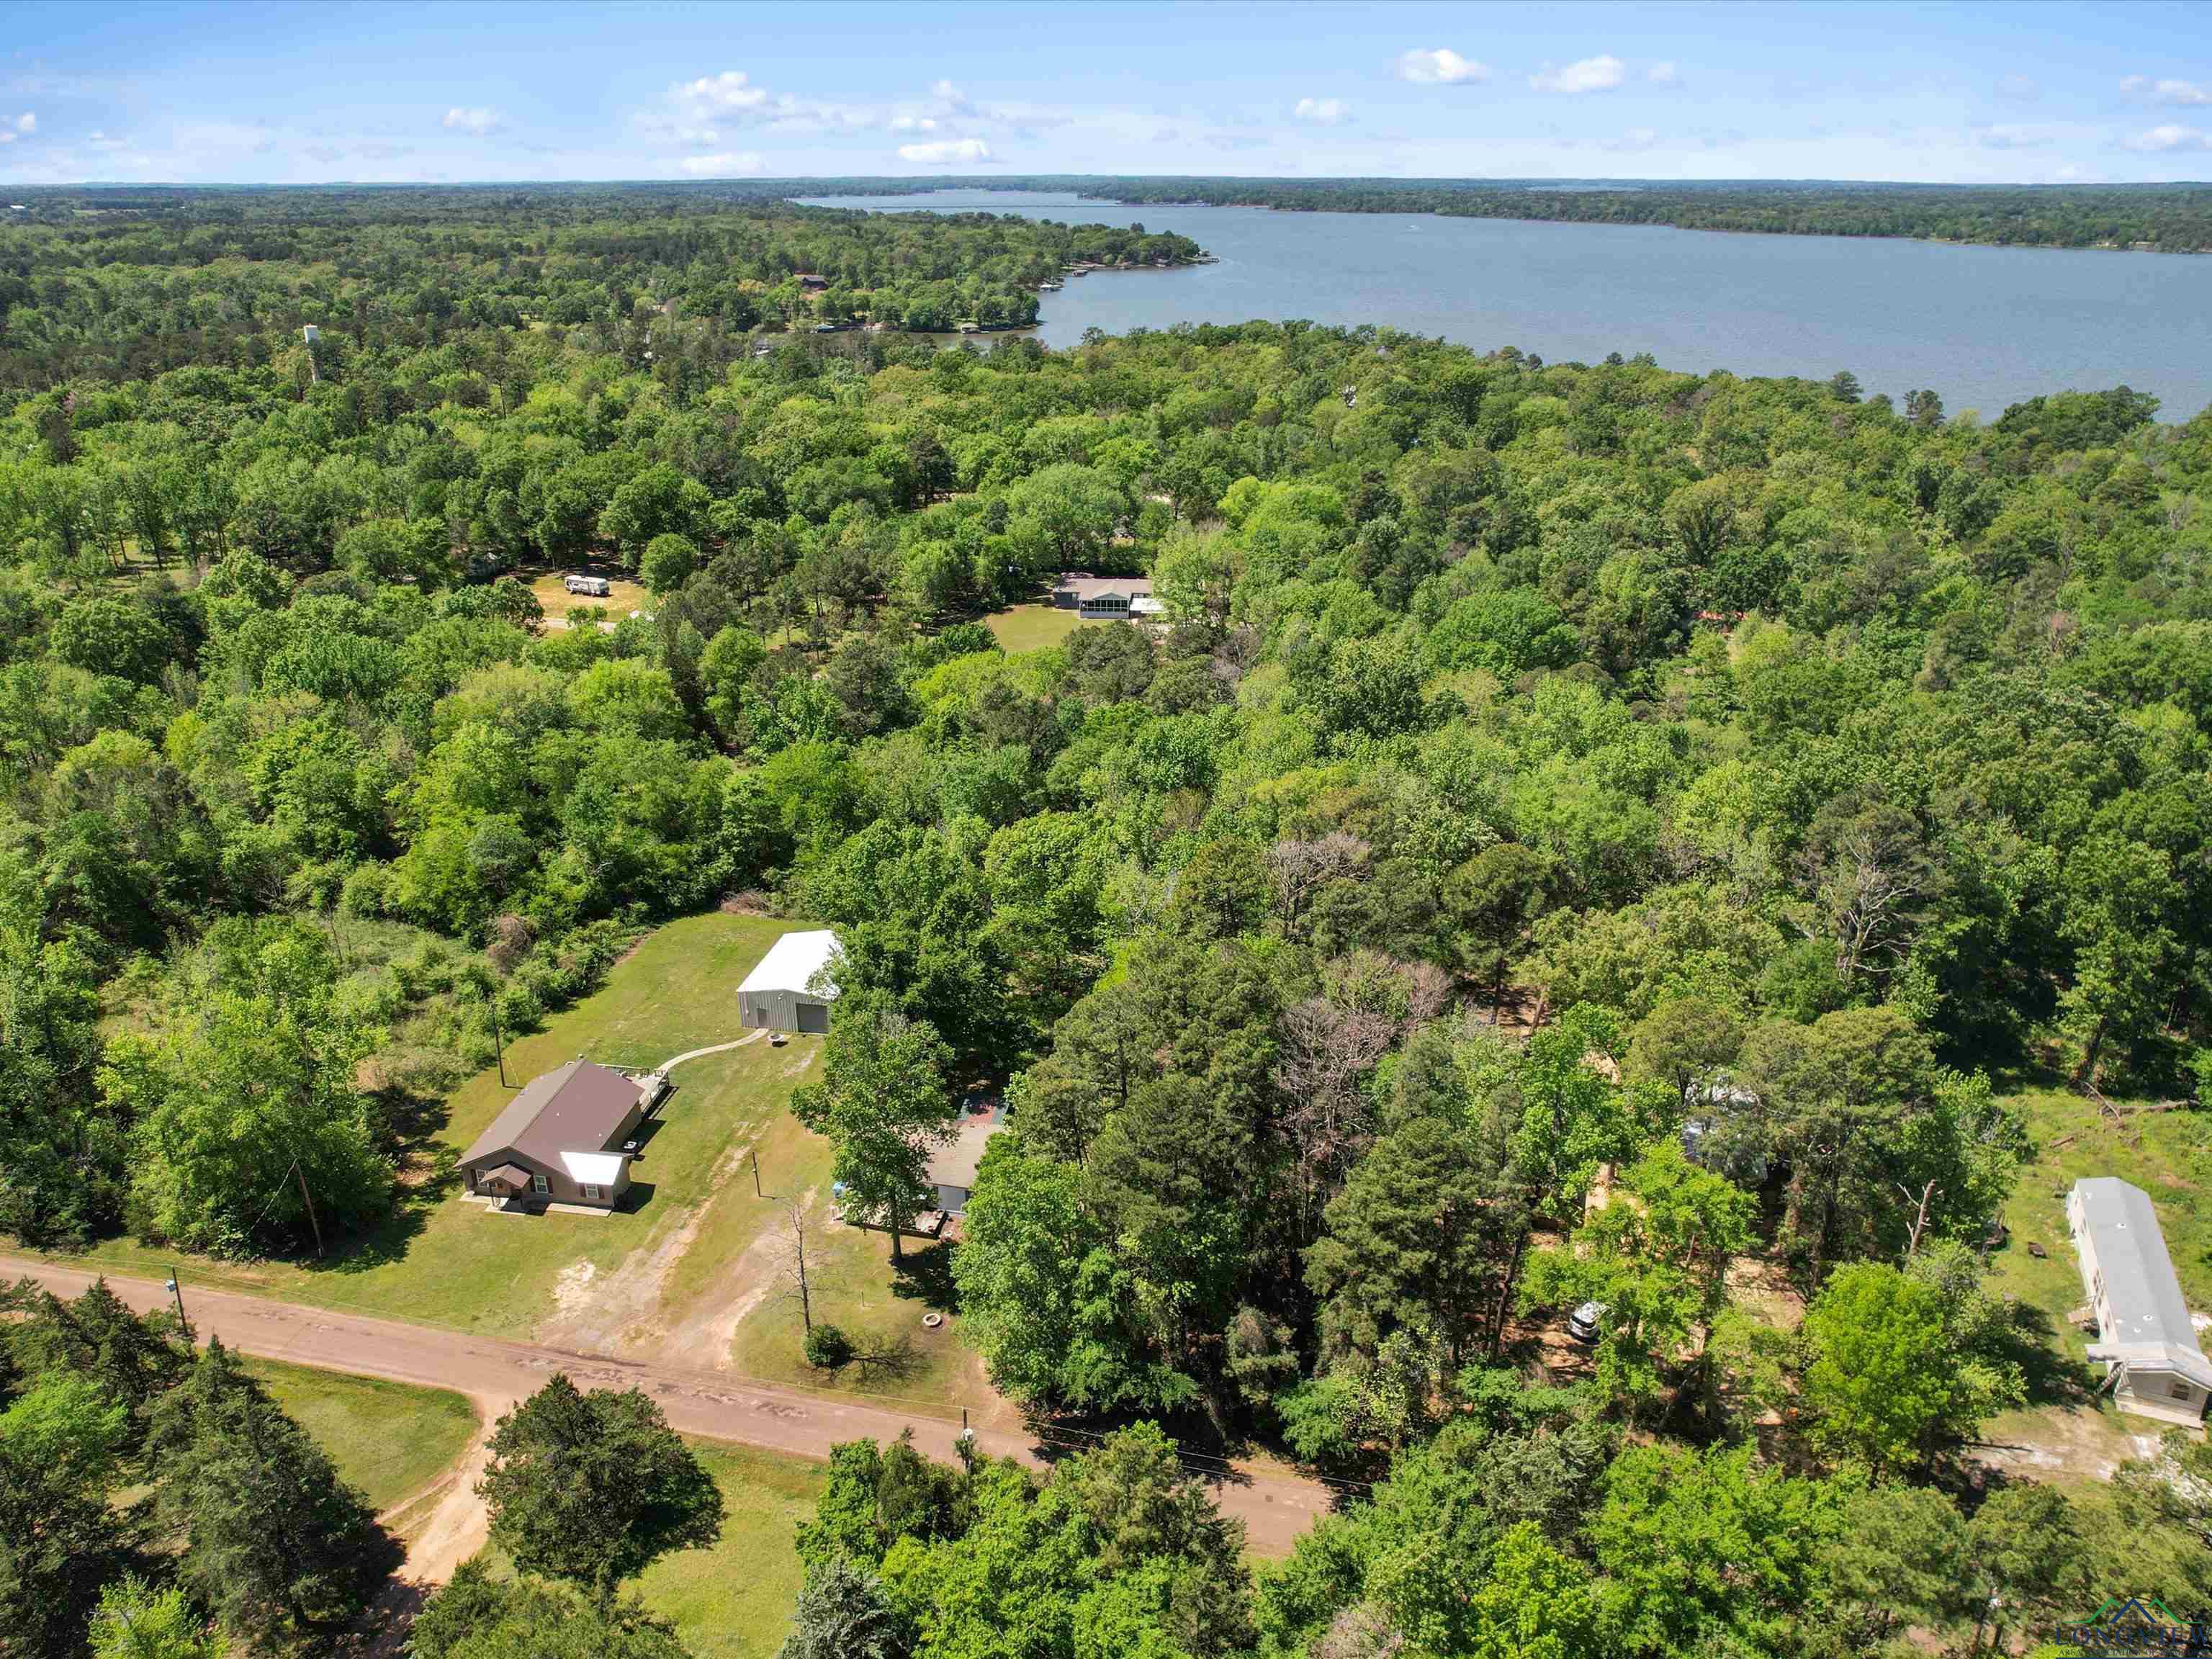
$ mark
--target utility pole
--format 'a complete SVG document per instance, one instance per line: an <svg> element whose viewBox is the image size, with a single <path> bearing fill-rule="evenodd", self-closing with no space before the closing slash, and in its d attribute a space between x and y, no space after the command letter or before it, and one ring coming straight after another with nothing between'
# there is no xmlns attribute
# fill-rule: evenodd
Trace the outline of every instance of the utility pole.
<svg viewBox="0 0 2212 1659"><path fill-rule="evenodd" d="M177 1271L173 1264L169 1269L169 1274L165 1288L173 1295L179 1326L189 1346L193 1340L190 1323L185 1315L181 1296L181 1290Z"/></svg>
<svg viewBox="0 0 2212 1659"><path fill-rule="evenodd" d="M757 1147L752 1150L750 1157L753 1176L755 1182L757 1198L765 1196L763 1190L758 1160Z"/></svg>
<svg viewBox="0 0 2212 1659"><path fill-rule="evenodd" d="M509 1086L504 1068L503 1040L495 998L487 997L487 1003L494 1026L495 1048L500 1080L503 1088Z"/></svg>
<svg viewBox="0 0 2212 1659"><path fill-rule="evenodd" d="M297 1179L299 1188L313 1230L319 1260L325 1255L325 1249L318 1218L304 1175L304 1170L295 1157L292 1164L292 1172Z"/></svg>

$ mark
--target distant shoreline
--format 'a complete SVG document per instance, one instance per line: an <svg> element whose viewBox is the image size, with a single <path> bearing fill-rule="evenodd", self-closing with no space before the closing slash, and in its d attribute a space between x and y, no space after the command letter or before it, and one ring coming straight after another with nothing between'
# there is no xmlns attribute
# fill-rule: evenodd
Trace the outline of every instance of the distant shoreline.
<svg viewBox="0 0 2212 1659"><path fill-rule="evenodd" d="M1622 226L1764 235L1817 236L2097 252L2212 253L2212 184L2156 186L2019 186L1790 184L1671 185L1653 181L1159 180L1158 194L1144 190L1142 179L1060 177L757 181L792 202L823 207L837 198L916 198L941 193L1073 195L1102 208L1140 211L1146 207L1224 207L1296 213L1337 213ZM2030 212L2077 214L2088 223L2067 231L2010 216ZM987 204L971 203L963 210L991 213ZM1613 210L1632 202L1632 214Z"/></svg>

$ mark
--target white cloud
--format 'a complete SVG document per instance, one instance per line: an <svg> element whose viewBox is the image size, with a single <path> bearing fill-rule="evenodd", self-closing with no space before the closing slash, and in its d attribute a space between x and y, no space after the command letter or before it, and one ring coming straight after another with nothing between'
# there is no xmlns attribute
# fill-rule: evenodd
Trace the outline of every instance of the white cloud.
<svg viewBox="0 0 2212 1659"><path fill-rule="evenodd" d="M726 178L757 173L763 169L763 158L753 151L695 155L684 158L681 163L684 171L690 176L701 178Z"/></svg>
<svg viewBox="0 0 2212 1659"><path fill-rule="evenodd" d="M464 131L477 136L486 136L497 131L501 124L498 114L489 108L454 106L448 109L443 118L444 128Z"/></svg>
<svg viewBox="0 0 2212 1659"><path fill-rule="evenodd" d="M2125 94L2154 102L2182 106L2212 106L2212 93L2197 83L2174 77L2154 78L2143 75L2132 75L2121 81L2120 89Z"/></svg>
<svg viewBox="0 0 2212 1659"><path fill-rule="evenodd" d="M1976 129L1973 134L1974 141L1979 147L1989 149L2008 150L2042 148L2050 143L2049 137L2033 128L2017 125L1996 124Z"/></svg>
<svg viewBox="0 0 2212 1659"><path fill-rule="evenodd" d="M106 150L120 149L126 147L127 141L107 134L104 130L94 130L88 136L87 142L94 148Z"/></svg>
<svg viewBox="0 0 2212 1659"><path fill-rule="evenodd" d="M19 116L15 125L15 131L26 135L35 133L37 127L37 118L34 112L27 111Z"/></svg>
<svg viewBox="0 0 2212 1659"><path fill-rule="evenodd" d="M1620 59L1609 55L1599 55L1557 68L1548 64L1530 78L1530 85L1536 90L1571 94L1612 89L1622 85L1626 68Z"/></svg>
<svg viewBox="0 0 2212 1659"><path fill-rule="evenodd" d="M1350 118L1350 107L1340 99L1305 97L1299 100L1293 111L1294 118L1314 125L1340 125Z"/></svg>
<svg viewBox="0 0 2212 1659"><path fill-rule="evenodd" d="M1486 64L1466 58L1447 47L1408 50L1397 59L1396 72L1400 79L1417 84L1460 84L1488 81L1492 72Z"/></svg>
<svg viewBox="0 0 2212 1659"><path fill-rule="evenodd" d="M761 110L770 102L767 89L753 85L745 71L726 70L716 76L702 77L672 87L670 95L672 101L700 119L710 119L719 114L741 114Z"/></svg>
<svg viewBox="0 0 2212 1659"><path fill-rule="evenodd" d="M1660 135L1653 129L1647 127L1638 127L1629 130L1607 148L1621 151L1645 151L1656 147L1660 141Z"/></svg>
<svg viewBox="0 0 2212 1659"><path fill-rule="evenodd" d="M15 141L17 135L13 130L0 130L0 145L10 144Z"/></svg>
<svg viewBox="0 0 2212 1659"><path fill-rule="evenodd" d="M2212 136L2197 129L2170 123L2162 125L2123 142L2125 148L2144 153L2172 153L2189 151L2212 151Z"/></svg>
<svg viewBox="0 0 2212 1659"><path fill-rule="evenodd" d="M1678 64L1670 60L1654 63L1646 70L1646 79L1654 84L1670 86L1677 84L1680 79Z"/></svg>
<svg viewBox="0 0 2212 1659"><path fill-rule="evenodd" d="M902 115L892 118L890 124L891 131L899 132L930 132L937 130L939 124L933 118Z"/></svg>
<svg viewBox="0 0 2212 1659"><path fill-rule="evenodd" d="M967 139L905 144L898 147L897 155L901 160L915 164L933 165L985 162L994 159L988 146L981 139Z"/></svg>
<svg viewBox="0 0 2212 1659"><path fill-rule="evenodd" d="M2032 102L2040 97L2041 87L2030 76L2018 73L2003 76L1997 82L1997 91L2002 97Z"/></svg>

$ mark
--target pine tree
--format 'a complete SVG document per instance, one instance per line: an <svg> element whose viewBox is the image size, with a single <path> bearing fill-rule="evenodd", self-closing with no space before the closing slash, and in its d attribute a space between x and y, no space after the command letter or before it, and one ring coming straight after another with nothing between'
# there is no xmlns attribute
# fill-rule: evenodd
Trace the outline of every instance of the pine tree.
<svg viewBox="0 0 2212 1659"><path fill-rule="evenodd" d="M809 1574L793 1614L793 1629L778 1652L778 1659L896 1659L904 1650L896 1638L896 1621L879 1581L839 1554Z"/></svg>
<svg viewBox="0 0 2212 1659"><path fill-rule="evenodd" d="M159 1477L155 1514L182 1541L181 1572L228 1627L251 1638L280 1638L342 1625L356 1615L392 1561L392 1547L360 1494L340 1480L327 1458L217 1340L211 1341L181 1384L155 1403L149 1443Z"/></svg>

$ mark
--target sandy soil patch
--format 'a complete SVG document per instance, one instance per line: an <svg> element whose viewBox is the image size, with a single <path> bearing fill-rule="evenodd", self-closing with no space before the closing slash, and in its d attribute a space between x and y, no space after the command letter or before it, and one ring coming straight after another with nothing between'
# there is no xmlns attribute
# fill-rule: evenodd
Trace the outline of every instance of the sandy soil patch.
<svg viewBox="0 0 2212 1659"><path fill-rule="evenodd" d="M592 1285L597 1275L596 1265L587 1259L580 1259L562 1271L554 1286L554 1299L560 1316L564 1318L580 1315L589 1306L592 1299Z"/></svg>
<svg viewBox="0 0 2212 1659"><path fill-rule="evenodd" d="M2155 1426L2094 1410L2051 1407L2029 1413L2012 1413L2000 1422L1990 1441L1967 1448L1967 1455L1985 1465L2015 1474L2044 1477L2108 1480L2123 1462L2156 1457L2160 1437Z"/></svg>
<svg viewBox="0 0 2212 1659"><path fill-rule="evenodd" d="M778 1282L788 1240L784 1227L770 1225L717 1275L699 1303L661 1338L655 1352L668 1363L714 1368L727 1367L738 1326L781 1287ZM810 1220L817 1216L818 1188L809 1188L799 1202Z"/></svg>

